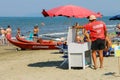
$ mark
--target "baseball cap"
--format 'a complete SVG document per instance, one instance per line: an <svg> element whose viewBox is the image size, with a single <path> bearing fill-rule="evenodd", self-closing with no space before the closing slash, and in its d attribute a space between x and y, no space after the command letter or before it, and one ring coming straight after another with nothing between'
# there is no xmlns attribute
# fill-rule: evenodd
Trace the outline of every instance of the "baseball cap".
<svg viewBox="0 0 120 80"><path fill-rule="evenodd" d="M90 15L88 19L91 20L95 20L96 18L96 16L94 15Z"/></svg>

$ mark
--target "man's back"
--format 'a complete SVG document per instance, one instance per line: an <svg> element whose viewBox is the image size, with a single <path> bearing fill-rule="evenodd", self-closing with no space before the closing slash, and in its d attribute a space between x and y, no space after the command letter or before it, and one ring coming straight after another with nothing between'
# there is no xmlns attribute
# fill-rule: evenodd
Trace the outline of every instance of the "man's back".
<svg viewBox="0 0 120 80"><path fill-rule="evenodd" d="M105 26L104 22L100 21L96 21L98 20L91 22L87 24L84 26L86 30L89 30L90 32L90 37L92 40L93 41L97 39L97 38L104 39L105 39L105 34L104 34L106 30L106 24Z"/></svg>
<svg viewBox="0 0 120 80"><path fill-rule="evenodd" d="M7 28L6 30L7 34L11 34L12 31L11 28Z"/></svg>

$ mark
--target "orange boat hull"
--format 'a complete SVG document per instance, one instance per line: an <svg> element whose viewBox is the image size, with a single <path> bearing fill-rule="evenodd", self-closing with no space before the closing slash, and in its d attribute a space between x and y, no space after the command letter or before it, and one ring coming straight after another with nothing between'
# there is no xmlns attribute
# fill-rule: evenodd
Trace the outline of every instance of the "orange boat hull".
<svg viewBox="0 0 120 80"><path fill-rule="evenodd" d="M46 42L38 43L34 42L32 43L28 43L17 41L10 39L8 39L9 42L14 45L22 49L26 49L35 50L41 50L39 49L43 50L41 49L45 50L56 49L58 49L57 46L59 44L52 42Z"/></svg>

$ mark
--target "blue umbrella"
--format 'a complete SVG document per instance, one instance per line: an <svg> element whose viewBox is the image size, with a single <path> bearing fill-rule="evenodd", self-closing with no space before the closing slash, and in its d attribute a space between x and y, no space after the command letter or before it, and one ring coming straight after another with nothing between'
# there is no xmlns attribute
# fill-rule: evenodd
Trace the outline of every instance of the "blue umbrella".
<svg viewBox="0 0 120 80"><path fill-rule="evenodd" d="M116 15L108 19L111 20L120 20L120 14L118 15Z"/></svg>

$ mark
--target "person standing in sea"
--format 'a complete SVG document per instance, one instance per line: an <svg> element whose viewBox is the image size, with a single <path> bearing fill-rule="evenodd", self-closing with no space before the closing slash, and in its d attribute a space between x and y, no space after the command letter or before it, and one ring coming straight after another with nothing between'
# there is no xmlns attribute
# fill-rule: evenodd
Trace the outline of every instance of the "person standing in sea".
<svg viewBox="0 0 120 80"><path fill-rule="evenodd" d="M19 36L21 36L21 32L20 28L17 28L17 36L21 37Z"/></svg>
<svg viewBox="0 0 120 80"><path fill-rule="evenodd" d="M33 41L37 42L39 30L39 27L38 26L34 26L33 33Z"/></svg>
<svg viewBox="0 0 120 80"><path fill-rule="evenodd" d="M89 22L83 26L74 26L74 28L79 28L77 29L82 28L83 28L91 33L88 34L90 35L91 43L92 57L94 65L94 69L95 69L99 68L97 66L97 60L96 53L98 53L99 54L100 68L103 68L103 51L105 48L105 41L107 34L107 30L106 25L103 21L99 21L95 19L97 18L93 15L91 15L88 17L89 21Z"/></svg>

